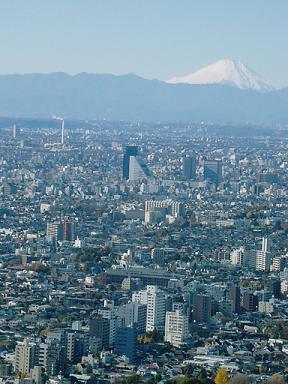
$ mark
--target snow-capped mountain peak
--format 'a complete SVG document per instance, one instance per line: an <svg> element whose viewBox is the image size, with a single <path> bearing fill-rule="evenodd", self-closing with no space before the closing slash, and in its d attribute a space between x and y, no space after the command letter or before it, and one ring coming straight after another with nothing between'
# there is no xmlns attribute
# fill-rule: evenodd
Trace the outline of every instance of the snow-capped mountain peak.
<svg viewBox="0 0 288 384"><path fill-rule="evenodd" d="M173 84L179 83L194 84L220 84L233 86L242 89L251 89L262 92L272 90L274 87L263 79L257 73L250 69L241 62L237 60L224 59L205 67L187 76L181 77L176 77L169 80L166 82Z"/></svg>

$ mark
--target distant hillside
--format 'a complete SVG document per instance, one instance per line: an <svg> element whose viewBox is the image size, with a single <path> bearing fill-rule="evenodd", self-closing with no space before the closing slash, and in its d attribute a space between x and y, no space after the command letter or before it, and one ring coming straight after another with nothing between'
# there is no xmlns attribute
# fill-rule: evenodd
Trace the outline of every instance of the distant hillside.
<svg viewBox="0 0 288 384"><path fill-rule="evenodd" d="M248 121L253 123L266 122L288 122L288 89L263 93L252 90L243 90L225 85L204 85L170 84L155 80L147 80L132 74L120 76L93 74L80 74L73 76L62 73L51 73L53 74L0 75L0 116L35 117L50 117L56 114L65 118L85 119L134 120L149 121L185 121L244 122Z"/></svg>

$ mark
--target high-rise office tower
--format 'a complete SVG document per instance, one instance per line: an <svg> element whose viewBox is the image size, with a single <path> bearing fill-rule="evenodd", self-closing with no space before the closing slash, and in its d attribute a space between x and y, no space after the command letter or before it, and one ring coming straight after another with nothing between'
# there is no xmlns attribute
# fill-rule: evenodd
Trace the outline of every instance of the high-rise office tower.
<svg viewBox="0 0 288 384"><path fill-rule="evenodd" d="M194 157L190 156L186 156L182 158L183 168L183 177L187 180L195 180L196 178L196 160Z"/></svg>
<svg viewBox="0 0 288 384"><path fill-rule="evenodd" d="M137 330L135 328L131 327L119 327L116 332L115 347L115 352L120 356L124 355L129 358L129 363L135 362L136 354Z"/></svg>
<svg viewBox="0 0 288 384"><path fill-rule="evenodd" d="M273 295L276 299L281 299L281 281L279 280L275 280L277 281L274 281L272 285Z"/></svg>
<svg viewBox="0 0 288 384"><path fill-rule="evenodd" d="M201 294L197 294L193 295L193 320L199 323L207 323L210 321L211 315L211 297L207 295Z"/></svg>
<svg viewBox="0 0 288 384"><path fill-rule="evenodd" d="M17 137L17 126L18 125L14 124L12 129L13 139L16 139Z"/></svg>
<svg viewBox="0 0 288 384"><path fill-rule="evenodd" d="M64 119L61 119L61 144L64 145L64 126L65 122L64 124Z"/></svg>
<svg viewBox="0 0 288 384"><path fill-rule="evenodd" d="M217 185L219 185L221 183L222 179L222 161L218 160L205 160L204 163L204 179L209 181Z"/></svg>
<svg viewBox="0 0 288 384"><path fill-rule="evenodd" d="M65 219L63 225L63 240L66 241L74 241L75 239L75 225L73 221L69 219Z"/></svg>
<svg viewBox="0 0 288 384"><path fill-rule="evenodd" d="M26 338L23 342L18 342L16 346L15 353L15 368L16 372L22 373L25 374L29 374L31 369L33 368L35 364L36 354L36 345L37 344L29 342Z"/></svg>
<svg viewBox="0 0 288 384"><path fill-rule="evenodd" d="M232 308L231 308L233 313L240 313L241 308L240 307L241 302L240 301L240 287L238 286L231 286L229 290L229 297L232 303Z"/></svg>
<svg viewBox="0 0 288 384"><path fill-rule="evenodd" d="M127 180L129 179L130 157L133 156L137 156L138 154L138 147L136 146L127 146L125 152L123 159L123 178Z"/></svg>
<svg viewBox="0 0 288 384"><path fill-rule="evenodd" d="M166 312L165 331L165 341L170 343L174 346L180 348L187 339L189 335L188 320L188 316L178 309L174 312Z"/></svg>
<svg viewBox="0 0 288 384"><path fill-rule="evenodd" d="M61 139L60 144L63 145L64 145L65 134L64 130L65 124L64 119L60 117L54 116L53 118L59 121L61 121Z"/></svg>
<svg viewBox="0 0 288 384"><path fill-rule="evenodd" d="M138 156L130 156L129 161L129 180L132 181L141 180L146 179L152 176L152 175L146 163Z"/></svg>

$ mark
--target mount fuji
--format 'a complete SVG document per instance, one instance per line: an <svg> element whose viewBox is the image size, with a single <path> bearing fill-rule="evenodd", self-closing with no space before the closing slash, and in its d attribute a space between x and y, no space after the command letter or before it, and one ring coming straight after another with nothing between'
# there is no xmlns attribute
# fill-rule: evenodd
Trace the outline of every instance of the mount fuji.
<svg viewBox="0 0 288 384"><path fill-rule="evenodd" d="M240 89L249 89L261 92L271 91L275 88L255 72L247 67L242 62L235 60L223 59L205 67L185 77L175 77L167 81L167 83L174 84L182 83L187 84L213 84L228 85L236 87Z"/></svg>

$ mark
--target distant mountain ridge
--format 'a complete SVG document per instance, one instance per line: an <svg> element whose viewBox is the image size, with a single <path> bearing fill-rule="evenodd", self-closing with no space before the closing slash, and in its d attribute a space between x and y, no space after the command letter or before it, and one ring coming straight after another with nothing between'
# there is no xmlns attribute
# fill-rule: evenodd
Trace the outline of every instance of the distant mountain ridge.
<svg viewBox="0 0 288 384"><path fill-rule="evenodd" d="M117 76L106 74L91 74L83 73L72 76L65 73L54 73L50 74L0 75L0 116L15 117L51 117L55 115L66 118L85 119L97 119L147 121L195 122L199 121L226 122L288 122L288 89L271 91L264 93L249 89L245 90L227 85L211 84L198 85L180 84L170 84L157 80L147 80L133 74Z"/></svg>

